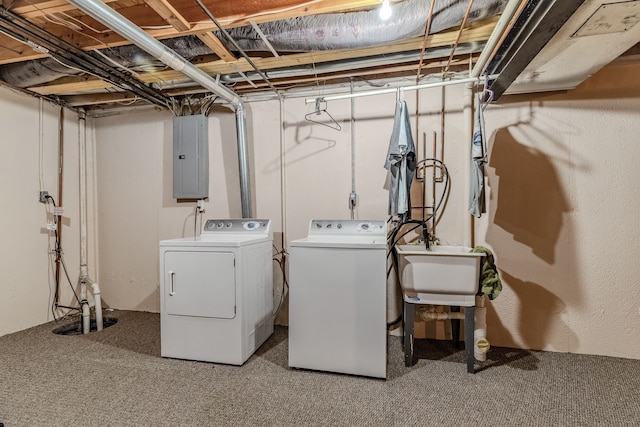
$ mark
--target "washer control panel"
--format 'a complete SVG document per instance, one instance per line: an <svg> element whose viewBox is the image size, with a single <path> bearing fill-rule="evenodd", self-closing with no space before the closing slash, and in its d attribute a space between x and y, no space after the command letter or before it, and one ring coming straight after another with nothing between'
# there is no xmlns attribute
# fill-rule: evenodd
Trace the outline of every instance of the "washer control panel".
<svg viewBox="0 0 640 427"><path fill-rule="evenodd" d="M360 235L365 234L386 235L386 222L379 220L312 220L310 224L309 235Z"/></svg>
<svg viewBox="0 0 640 427"><path fill-rule="evenodd" d="M203 226L202 233L204 234L217 233L222 233L226 232L231 233L244 233L248 232L267 233L269 232L270 220L260 219L208 219Z"/></svg>

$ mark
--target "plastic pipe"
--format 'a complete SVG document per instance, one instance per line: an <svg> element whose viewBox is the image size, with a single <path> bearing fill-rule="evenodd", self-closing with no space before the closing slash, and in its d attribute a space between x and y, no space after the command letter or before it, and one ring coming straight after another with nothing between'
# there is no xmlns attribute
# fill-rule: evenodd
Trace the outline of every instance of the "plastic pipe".
<svg viewBox="0 0 640 427"><path fill-rule="evenodd" d="M486 361L486 354L490 347L489 341L486 338L486 319L485 296L476 296L475 313L475 317L474 321L475 325L474 334L474 356L477 361Z"/></svg>
<svg viewBox="0 0 640 427"><path fill-rule="evenodd" d="M91 285L94 298L95 302L95 312L96 326L96 330L99 331L103 329L103 320L101 302L101 294L100 289L98 283L92 283Z"/></svg>
<svg viewBox="0 0 640 427"><path fill-rule="evenodd" d="M90 331L90 309L86 293L86 284L81 284L81 300L80 302L82 310L82 333L87 335Z"/></svg>

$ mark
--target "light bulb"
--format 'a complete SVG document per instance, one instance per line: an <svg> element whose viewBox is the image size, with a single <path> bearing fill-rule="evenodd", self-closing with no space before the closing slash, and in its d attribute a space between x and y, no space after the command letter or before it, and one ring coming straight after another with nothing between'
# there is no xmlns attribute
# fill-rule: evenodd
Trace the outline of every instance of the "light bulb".
<svg viewBox="0 0 640 427"><path fill-rule="evenodd" d="M383 20L387 20L391 17L392 13L392 11L390 5L389 0L383 0L383 3L379 13L380 18Z"/></svg>

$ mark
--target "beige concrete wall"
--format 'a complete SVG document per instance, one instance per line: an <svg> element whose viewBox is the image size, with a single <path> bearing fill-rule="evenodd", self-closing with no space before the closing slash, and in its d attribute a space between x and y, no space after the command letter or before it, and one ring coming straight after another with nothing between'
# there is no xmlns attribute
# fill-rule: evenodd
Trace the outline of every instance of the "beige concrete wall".
<svg viewBox="0 0 640 427"><path fill-rule="evenodd" d="M62 204L58 188L58 140L59 108L31 97L0 88L0 128L2 132L2 154L0 158L0 193L2 197L2 209L0 259L0 336L53 320L51 306L55 290L54 269L49 253L54 247L53 234L46 230L47 221L52 221L52 210L38 201L39 190L46 190L64 209L62 220L62 247L71 285L75 288L79 277L78 122L76 113L66 110L63 123L64 141L64 167ZM96 243L94 230L95 222L90 221L88 231L91 238L88 246L90 274L96 273L95 254ZM71 287L64 274L61 274L60 302L65 305L76 305L71 292ZM92 147L88 145L89 167L91 171ZM93 180L90 175L88 182L89 189L93 188ZM55 315L60 316L65 312L58 310Z"/></svg>
<svg viewBox="0 0 640 427"><path fill-rule="evenodd" d="M640 88L637 84L638 66L619 66L601 71L570 94L552 94L506 99L486 111L491 150L487 172L490 191L489 212L478 224L478 238L494 248L505 286L503 294L489 306L490 338L496 345L639 358L640 342L633 337L640 324L640 294L636 291L640 269L638 254L640 247L639 197L637 187L640 171L636 164L640 151L638 142L640 103Z"/></svg>
<svg viewBox="0 0 640 427"><path fill-rule="evenodd" d="M473 224L466 212L469 171L468 165L470 112L464 87L448 88L444 94L444 159L451 174L451 191L436 232L444 244L485 244L494 250L505 288L501 296L489 304L489 338L493 345L638 358L640 344L633 335L640 325L640 298L637 292L639 232L637 182L639 90L635 81L639 66L607 68L570 93L505 98L486 110L490 157L486 170L489 197L487 214ZM194 203L177 203L171 196L171 156L172 116L167 113L146 113L97 119L89 141L96 144L99 218L100 282L106 306L125 309L159 311L158 280L158 240L193 235ZM327 108L343 128L339 131L306 122L303 115L314 110L301 99L288 99L282 104L274 100L247 105L255 215L273 219L276 247L306 235L309 220L316 218L349 218L348 197L351 188L351 151L350 100L330 102ZM395 98L394 94L355 100L355 184L359 199L356 218L385 218L387 206L386 171L382 168L392 126ZM3 185L14 204L26 205L33 218L15 213L5 228L10 242L25 244L31 253L47 242L39 231L45 218L37 199L37 136L31 124L12 131L11 153L25 164L19 168L4 156L2 172L11 185ZM209 116L210 154L210 197L204 217L240 217L240 203L234 114L224 108ZM3 290L12 295L9 313L9 331L47 320L45 312L25 322L15 318L24 314L12 308L35 296L41 306L48 300L40 282L46 278L46 251L38 263L43 269L33 278L25 257L18 256L5 246L2 261L13 267L2 279ZM421 153L425 134L428 154L435 134L440 157L443 93L439 88L420 92L418 132L414 131ZM38 118L37 101L7 94L17 106L8 121L32 123ZM405 95L415 128L416 97L413 93ZM47 153L49 176L56 165ZM437 332L423 325L418 329L427 335ZM39 230L25 239L23 233L31 227ZM413 191L414 203L420 202L420 194ZM26 185L14 177L36 181ZM23 291L18 282L31 282Z"/></svg>
<svg viewBox="0 0 640 427"><path fill-rule="evenodd" d="M631 332L638 328L640 300L636 291L639 201L634 185L637 180L637 114L640 109L640 96L632 78L639 70L622 67L594 76L587 85L568 95L544 95L506 99L486 111L491 158L486 170L490 196L488 213L476 223L474 236L466 209L468 189L468 128L470 117L463 86L445 90L444 157L451 174L451 193L436 232L444 244L485 244L493 248L504 282L504 293L489 305L489 339L496 345L638 358L640 345ZM117 308L159 311L157 240L193 234L193 204L176 203L171 197L171 116L162 112L98 119L97 126L101 279L106 304ZM253 103L247 106L255 215L273 218L277 244L306 236L308 221L314 218L349 218L348 195L351 189L350 101L332 101L327 108L342 126L341 132L306 122L303 116L314 109L301 99L287 99L282 106L276 101ZM392 126L395 95L355 100L356 190L359 195L357 218L386 218L386 172L382 167ZM234 117L231 112L223 109L210 115L210 198L205 217L240 216ZM439 145L442 134L442 91L438 88L420 93L418 145L426 134L428 148L435 133ZM415 94L406 94L410 112L416 109Z"/></svg>

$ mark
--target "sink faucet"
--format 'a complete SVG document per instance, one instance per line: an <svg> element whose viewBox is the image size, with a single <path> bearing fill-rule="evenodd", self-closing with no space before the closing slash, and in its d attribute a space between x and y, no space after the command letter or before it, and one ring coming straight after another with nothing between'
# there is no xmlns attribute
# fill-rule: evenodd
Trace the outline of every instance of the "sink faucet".
<svg viewBox="0 0 640 427"><path fill-rule="evenodd" d="M427 251L430 250L430 240L431 236L429 234L426 224L424 225L423 226L423 231L422 229L423 235L423 237L425 242L425 246Z"/></svg>

